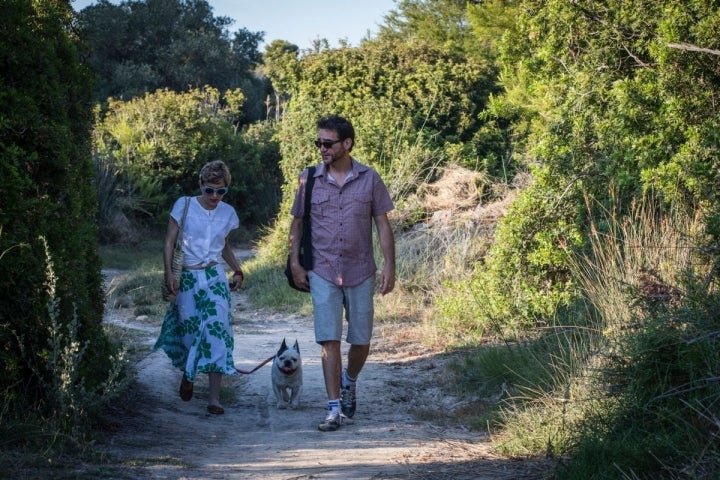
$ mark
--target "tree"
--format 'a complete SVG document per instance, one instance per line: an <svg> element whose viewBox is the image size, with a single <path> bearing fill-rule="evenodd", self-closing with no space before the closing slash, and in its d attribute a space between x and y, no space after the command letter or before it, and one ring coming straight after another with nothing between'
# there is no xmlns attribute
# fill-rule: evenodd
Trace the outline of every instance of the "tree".
<svg viewBox="0 0 720 480"><path fill-rule="evenodd" d="M295 45L282 40L275 40L265 47L263 64L260 70L265 74L272 84L274 96L274 102L268 98L267 106L268 118L273 111L275 120L279 120L282 116L283 102L287 101L291 87L297 79L298 75L298 60L299 48Z"/></svg>
<svg viewBox="0 0 720 480"><path fill-rule="evenodd" d="M517 17L520 12L518 6L521 2L520 0L487 0L480 2L469 2L467 9L467 15L474 35L480 43L482 49L494 58L498 55L500 42L505 35L513 35L515 31L515 25Z"/></svg>
<svg viewBox="0 0 720 480"><path fill-rule="evenodd" d="M476 43L468 20L467 11L468 4L475 3L464 0L400 0L395 10L391 11L385 18L385 24L381 26L378 37L403 41L420 41L425 42L447 53L462 56L482 56L483 52Z"/></svg>
<svg viewBox="0 0 720 480"><path fill-rule="evenodd" d="M496 289L504 304L522 308L508 308L507 320L514 322L523 317L527 326L566 302L572 287L566 253L583 247L589 225L585 200L621 216L638 196L650 192L674 207L702 215L714 240L720 233L720 199L718 195L718 118L714 107L720 94L720 71L716 56L705 52L676 49L670 45L684 43L717 50L718 8L713 2L652 1L573 2L527 0L511 6L519 14L514 25L506 29L499 44L505 94L491 102L491 110L515 113L514 131L516 160L534 172L533 185L501 222L487 270L493 277L477 284ZM716 252L708 260L717 263Z"/></svg>
<svg viewBox="0 0 720 480"><path fill-rule="evenodd" d="M82 388L98 393L111 368L111 348L101 324L104 308L100 259L97 252L94 174L90 152L90 132L92 121L89 72L79 62L76 41L69 35L72 18L70 2L9 0L4 3L0 27L0 55L5 63L0 75L0 189L3 202L0 206L0 282L0 385L6 408L18 408L23 416L37 407L48 415L71 408L82 409L82 405L69 405L59 389L62 380L66 389ZM64 359L77 375L61 378ZM67 355L73 352L74 345L82 349L72 361Z"/></svg>
<svg viewBox="0 0 720 480"><path fill-rule="evenodd" d="M205 0L127 0L115 5L106 0L101 0L98 4L87 7L78 13L78 31L85 44L88 65L99 75L95 87L95 98L103 103L108 97L129 99L164 87L178 92L209 85L222 90L238 88L252 78L252 71L262 58L257 48L264 35L262 32L251 32L244 28L236 31L231 41L228 27L234 21L227 17L214 17L209 3Z"/></svg>
<svg viewBox="0 0 720 480"><path fill-rule="evenodd" d="M468 166L482 168L477 157L484 156L484 146L474 142L474 136L482 124L479 114L494 88L494 70L491 65L471 59L458 57L424 42L411 41L400 44L381 38L376 41L367 41L358 49L344 48L326 50L318 54L305 55L301 60L296 81L291 90L291 108L297 111L310 108L318 112L335 111L342 112L352 119L363 134L357 145L363 150L366 162L377 163L383 170L390 169L391 159L382 159L390 136L397 134L402 145L408 145L417 141L426 142L430 148L444 148L451 144L460 145L462 153L457 160Z"/></svg>
<svg viewBox="0 0 720 480"><path fill-rule="evenodd" d="M165 89L127 101L111 99L106 113L96 127L95 149L99 165L110 167L123 191L114 207L106 210L107 217L103 222L103 238L109 241L115 236L112 219L121 211L132 225L164 225L172 203L179 195L187 195L198 190L197 173L205 162L217 159L225 160L233 175L233 180L225 200L236 206L242 223L257 225L266 222L275 211L276 204L276 192L279 174L277 145L254 129L252 135L246 135L246 129L239 130L237 124L238 115L243 106L244 96L240 90L228 91L221 95L217 89L206 87L185 92L175 92ZM105 190L104 195L109 197L113 192Z"/></svg>

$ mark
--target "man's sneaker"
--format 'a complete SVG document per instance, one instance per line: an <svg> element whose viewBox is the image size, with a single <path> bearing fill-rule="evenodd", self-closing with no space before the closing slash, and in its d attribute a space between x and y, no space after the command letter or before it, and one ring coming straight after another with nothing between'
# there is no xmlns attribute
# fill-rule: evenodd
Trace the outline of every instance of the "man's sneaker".
<svg viewBox="0 0 720 480"><path fill-rule="evenodd" d="M334 431L338 429L342 424L342 417L341 413L337 411L335 412L329 409L326 417L324 421L319 424L318 429L321 431Z"/></svg>
<svg viewBox="0 0 720 480"><path fill-rule="evenodd" d="M341 386L341 406L342 414L348 418L352 418L355 412L356 408L356 384L352 384L347 386Z"/></svg>

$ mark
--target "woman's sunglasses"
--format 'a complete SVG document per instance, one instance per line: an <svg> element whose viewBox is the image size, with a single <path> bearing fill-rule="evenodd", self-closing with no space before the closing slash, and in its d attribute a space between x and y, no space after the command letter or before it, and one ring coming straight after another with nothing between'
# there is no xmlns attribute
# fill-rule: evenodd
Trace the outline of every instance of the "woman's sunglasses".
<svg viewBox="0 0 720 480"><path fill-rule="evenodd" d="M202 189L203 193L207 195L211 195L216 194L219 196L221 196L227 193L228 189L227 187L214 188L209 186L203 186Z"/></svg>

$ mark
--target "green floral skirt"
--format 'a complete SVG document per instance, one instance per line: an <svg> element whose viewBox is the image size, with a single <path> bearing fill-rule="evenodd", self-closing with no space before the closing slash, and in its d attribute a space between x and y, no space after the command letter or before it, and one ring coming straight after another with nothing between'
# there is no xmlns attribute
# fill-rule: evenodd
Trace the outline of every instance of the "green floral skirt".
<svg viewBox="0 0 720 480"><path fill-rule="evenodd" d="M222 266L217 265L198 270L183 270L179 292L176 298L168 307L158 340L154 345L154 349L162 348L171 360L173 365L181 369L189 381L193 381L198 372L216 372L230 375L236 373L233 357L234 344L229 286Z"/></svg>

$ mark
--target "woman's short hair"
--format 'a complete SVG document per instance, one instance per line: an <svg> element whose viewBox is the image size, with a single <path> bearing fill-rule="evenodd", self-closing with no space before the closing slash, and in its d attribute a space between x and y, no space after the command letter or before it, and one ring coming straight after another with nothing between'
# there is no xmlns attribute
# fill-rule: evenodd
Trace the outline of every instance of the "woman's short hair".
<svg viewBox="0 0 720 480"><path fill-rule="evenodd" d="M231 175L229 169L222 160L215 160L205 164L200 171L199 178L201 183L219 184L224 182L225 186L229 186L231 179Z"/></svg>

